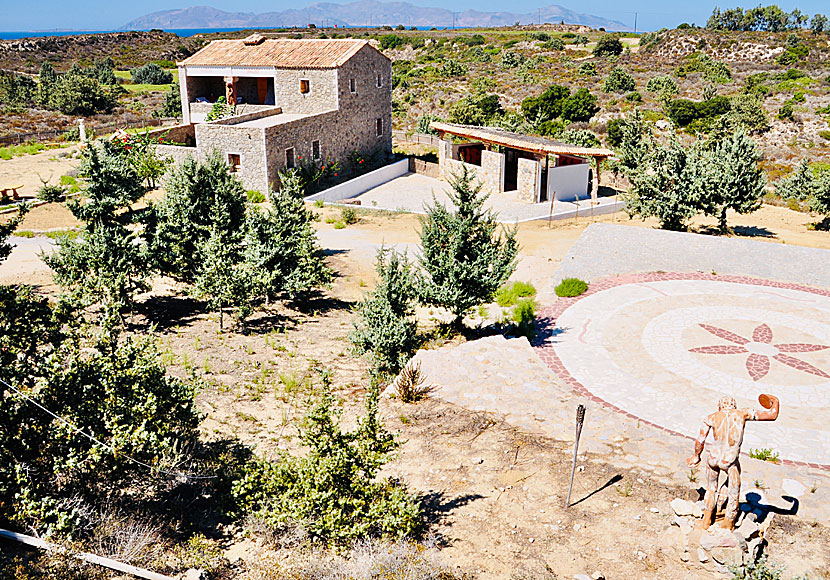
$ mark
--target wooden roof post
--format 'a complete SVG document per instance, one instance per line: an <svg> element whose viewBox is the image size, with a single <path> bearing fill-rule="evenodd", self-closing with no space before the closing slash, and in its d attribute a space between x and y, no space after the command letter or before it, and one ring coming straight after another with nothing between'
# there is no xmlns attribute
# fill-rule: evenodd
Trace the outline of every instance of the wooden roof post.
<svg viewBox="0 0 830 580"><path fill-rule="evenodd" d="M601 158L597 156L598 157L594 157L595 161L595 169L593 179L591 195L592 201L592 205L598 204L598 195L600 172L600 162Z"/></svg>

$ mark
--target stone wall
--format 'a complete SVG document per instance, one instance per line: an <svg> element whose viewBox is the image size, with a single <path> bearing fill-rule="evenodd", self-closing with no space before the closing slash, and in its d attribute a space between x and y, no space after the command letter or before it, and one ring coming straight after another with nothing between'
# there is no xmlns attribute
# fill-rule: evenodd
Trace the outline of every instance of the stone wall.
<svg viewBox="0 0 830 580"><path fill-rule="evenodd" d="M342 116L334 129L339 133L341 144L338 148L347 153L355 150L365 153L377 151L391 156L392 148L392 91L391 84L392 68L390 60L373 47L367 45L362 48L338 70L338 99ZM376 119L382 119L382 136L376 134ZM356 93L350 93L350 78L356 78ZM376 86L377 73L381 75L382 80L381 87Z"/></svg>
<svg viewBox="0 0 830 580"><path fill-rule="evenodd" d="M248 112L240 113L241 107L237 107L237 115L216 120L209 122L214 125L219 125L230 126L245 122L281 114L282 110L278 107L268 106L249 106Z"/></svg>
<svg viewBox="0 0 830 580"><path fill-rule="evenodd" d="M519 158L518 163L517 188L517 195L520 200L533 203L537 202L539 198L541 179L541 163L537 160L533 159Z"/></svg>
<svg viewBox="0 0 830 580"><path fill-rule="evenodd" d="M461 174L465 167L482 186L482 191L489 193L499 193L503 190L504 155L486 150L482 151L482 166L473 165L454 158L457 154L458 146L442 139L439 143L439 168L438 177L443 180L448 181Z"/></svg>
<svg viewBox="0 0 830 580"><path fill-rule="evenodd" d="M265 129L258 127L246 127L219 125L212 123L196 124L196 136L200 155L208 155L215 150L219 151L227 163L229 153L240 155L240 162L241 168L238 175L246 189L268 192L269 183L268 172L265 161L266 157L265 148Z"/></svg>
<svg viewBox="0 0 830 580"><path fill-rule="evenodd" d="M180 163L186 159L190 158L203 159L202 152L195 147L186 147L170 145L159 145L155 147L157 155L161 158L168 158L173 160L173 163L170 168Z"/></svg>
<svg viewBox="0 0 830 580"><path fill-rule="evenodd" d="M149 132L150 138L156 140L160 137L167 141L178 143L182 143L190 147L195 147L195 129L193 124L183 124L154 130Z"/></svg>
<svg viewBox="0 0 830 580"><path fill-rule="evenodd" d="M487 150L482 151L482 167L483 179L485 187L488 192L495 193L503 192L504 187L505 158L504 154Z"/></svg>
<svg viewBox="0 0 830 580"><path fill-rule="evenodd" d="M286 113L309 114L314 114L337 108L337 69L277 69L275 73L275 94L276 105L282 108ZM300 92L300 80L309 80L309 93L304 94Z"/></svg>

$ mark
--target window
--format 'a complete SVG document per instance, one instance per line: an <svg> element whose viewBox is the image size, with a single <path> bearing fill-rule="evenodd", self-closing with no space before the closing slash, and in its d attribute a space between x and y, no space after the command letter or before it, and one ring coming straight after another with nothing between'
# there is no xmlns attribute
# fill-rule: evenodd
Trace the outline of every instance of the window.
<svg viewBox="0 0 830 580"><path fill-rule="evenodd" d="M383 129L383 119L379 117L376 121L376 135L378 136L382 136L384 132Z"/></svg>
<svg viewBox="0 0 830 580"><path fill-rule="evenodd" d="M356 93L356 79L354 78L350 78L349 81L350 92L352 93Z"/></svg>
<svg viewBox="0 0 830 580"><path fill-rule="evenodd" d="M286 168L290 169L294 169L296 167L295 158L295 148L288 148L285 153L286 155Z"/></svg>
<svg viewBox="0 0 830 580"><path fill-rule="evenodd" d="M306 94L310 92L310 81L306 79L301 79L300 82L300 93L302 94Z"/></svg>
<svg viewBox="0 0 830 580"><path fill-rule="evenodd" d="M377 74L377 77L376 86L380 88L381 87L383 86L383 78L381 74Z"/></svg>
<svg viewBox="0 0 830 580"><path fill-rule="evenodd" d="M317 160L321 159L320 145L320 141L315 139L312 143L312 158L313 160Z"/></svg>
<svg viewBox="0 0 830 580"><path fill-rule="evenodd" d="M240 171L241 167L241 154L228 154L228 164L230 167L230 172L233 173Z"/></svg>

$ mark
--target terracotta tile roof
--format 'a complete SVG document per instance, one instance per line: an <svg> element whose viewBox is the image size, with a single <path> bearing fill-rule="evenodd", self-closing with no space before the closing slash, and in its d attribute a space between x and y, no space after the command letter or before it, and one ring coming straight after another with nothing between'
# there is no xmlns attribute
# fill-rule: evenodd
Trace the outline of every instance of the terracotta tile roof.
<svg viewBox="0 0 830 580"><path fill-rule="evenodd" d="M247 38L236 40L215 40L199 51L178 64L183 65L208 66L233 66L290 68L297 69L320 68L336 68L342 65L362 48L370 43L366 40L348 39L267 39L256 44L246 43Z"/></svg>
<svg viewBox="0 0 830 580"><path fill-rule="evenodd" d="M540 137L513 133L497 127L485 127L453 124L438 122L431 122L430 127L441 134L446 133L490 144L500 145L521 150L544 154L565 155L570 155L586 157L610 157L614 155L613 151L603 148L587 148L562 143Z"/></svg>

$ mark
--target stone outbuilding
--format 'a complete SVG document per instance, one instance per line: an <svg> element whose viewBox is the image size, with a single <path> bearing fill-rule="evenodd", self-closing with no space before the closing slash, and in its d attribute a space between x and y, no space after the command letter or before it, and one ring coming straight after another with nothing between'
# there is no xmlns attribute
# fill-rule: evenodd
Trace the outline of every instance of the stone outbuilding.
<svg viewBox="0 0 830 580"><path fill-rule="evenodd" d="M335 162L344 167L350 157L392 154L391 119L392 70L390 60L366 40L350 39L323 39L305 40L271 39L256 34L240 40L216 40L178 64L180 89L184 124L158 132L167 134L167 139L185 146L160 145L161 152L178 160L190 155L202 158L212 151L218 151L238 175L246 188L264 192L278 187L279 171L313 163L318 166ZM205 121L220 96L233 106L233 114L217 120Z"/></svg>
<svg viewBox="0 0 830 580"><path fill-rule="evenodd" d="M591 197L596 200L599 183L599 163L614 154L609 149L579 147L539 137L513 133L500 128L451 124L435 121L429 126L439 134L439 177L445 180L457 174L465 167L478 178L487 192L511 194L523 201L533 203L551 200L570 201ZM596 162L591 180L591 162L592 157ZM451 142L450 137L458 138Z"/></svg>

